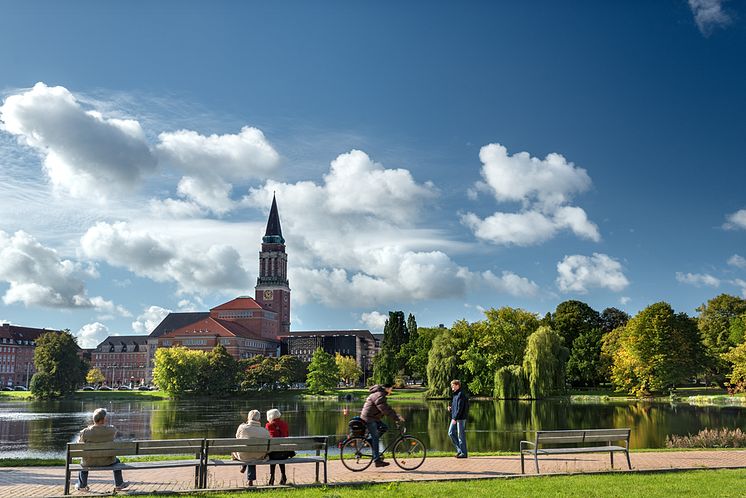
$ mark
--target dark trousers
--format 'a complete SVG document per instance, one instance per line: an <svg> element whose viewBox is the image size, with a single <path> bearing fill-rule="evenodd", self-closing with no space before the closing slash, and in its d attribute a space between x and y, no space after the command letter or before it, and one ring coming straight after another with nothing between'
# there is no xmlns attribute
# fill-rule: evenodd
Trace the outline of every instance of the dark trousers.
<svg viewBox="0 0 746 498"><path fill-rule="evenodd" d="M366 423L368 431L370 444L372 449L372 456L374 461L378 461L380 458L380 434L387 431L387 425L380 421L370 421Z"/></svg>
<svg viewBox="0 0 746 498"><path fill-rule="evenodd" d="M276 466L278 465L278 464L270 464L270 476L274 478ZM284 464L279 464L281 474L282 476L286 476L286 465Z"/></svg>
<svg viewBox="0 0 746 498"><path fill-rule="evenodd" d="M256 480L256 465L248 465L247 468L247 480L252 481Z"/></svg>
<svg viewBox="0 0 746 498"><path fill-rule="evenodd" d="M89 471L80 471L78 477L78 487L82 488L87 486L88 477ZM115 486L120 486L124 483L123 479L122 470L113 470ZM113 465L120 463L120 461L117 457Z"/></svg>

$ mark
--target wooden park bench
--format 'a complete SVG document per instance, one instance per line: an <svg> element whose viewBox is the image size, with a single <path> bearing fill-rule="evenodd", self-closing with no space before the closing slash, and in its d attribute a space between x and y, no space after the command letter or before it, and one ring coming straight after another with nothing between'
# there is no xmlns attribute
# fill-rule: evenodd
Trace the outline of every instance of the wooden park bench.
<svg viewBox="0 0 746 498"><path fill-rule="evenodd" d="M323 482L327 484L328 436L304 436L302 437L252 438L246 439L226 438L206 439L204 446L204 455L201 487L207 488L207 468L214 466L227 466L285 464L290 465L295 464L314 463L316 467L316 482L319 483L320 466L323 465L324 477ZM244 461L234 460L224 460L212 457L209 455L229 455L235 452L261 453L267 455L271 452L288 452L293 450L297 456L283 460L260 459Z"/></svg>
<svg viewBox="0 0 746 498"><path fill-rule="evenodd" d="M117 441L101 443L67 443L64 495L68 495L70 491L71 472L83 470L91 472L110 472L114 470L124 470L128 471L146 469L162 468L195 467L195 488L199 487L202 471L204 439L170 439L168 440L147 440ZM73 459L85 457L103 457L114 456L119 457L150 456L152 455L187 455L194 458L185 459L154 461L136 461L119 463L114 465L99 467L84 466L80 463L73 463Z"/></svg>
<svg viewBox="0 0 746 498"><path fill-rule="evenodd" d="M534 441L520 441L521 463L521 471L525 474L524 461L524 454L533 455L538 475L539 471L538 455L558 455L585 453L603 453L608 452L610 456L612 469L614 462L613 456L614 452L625 452L628 466L631 470L629 451L630 429L602 429L568 430L537 431ZM618 443L624 441L624 446L615 445L611 443Z"/></svg>

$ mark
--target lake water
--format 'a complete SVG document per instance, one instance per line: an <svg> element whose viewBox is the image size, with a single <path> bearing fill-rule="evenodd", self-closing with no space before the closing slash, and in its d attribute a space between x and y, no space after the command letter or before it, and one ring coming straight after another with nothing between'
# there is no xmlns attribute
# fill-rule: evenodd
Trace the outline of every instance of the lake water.
<svg viewBox="0 0 746 498"><path fill-rule="evenodd" d="M468 445L471 451L518 450L520 440L530 437L528 432L540 429L631 427L631 448L664 448L667 435L695 433L704 428L746 428L746 407L706 407L689 405L641 402L625 403L575 403L559 400L533 402L525 401L472 401L467 429ZM199 437L233 437L237 426L244 421L249 410L258 409L264 413L268 408L278 408L289 425L291 435L335 435L338 440L345 434L349 418L359 413L363 400L348 402L284 400L279 402L240 400L139 401L108 401L104 405L123 438L153 439ZM24 402L0 401L0 456L7 458L30 457L63 457L66 443L74 440L81 428L89 424L91 412L101 404L95 401L68 401ZM449 420L446 401L392 402L392 406L406 417L408 430L423 439L430 450L452 450L446 433Z"/></svg>

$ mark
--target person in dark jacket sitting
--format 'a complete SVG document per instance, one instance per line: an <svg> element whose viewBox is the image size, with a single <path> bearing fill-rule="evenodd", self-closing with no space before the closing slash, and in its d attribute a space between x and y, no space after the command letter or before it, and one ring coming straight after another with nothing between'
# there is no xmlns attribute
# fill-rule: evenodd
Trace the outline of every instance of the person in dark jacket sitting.
<svg viewBox="0 0 746 498"><path fill-rule="evenodd" d="M451 415L451 419L449 427L448 434L457 450L456 458L467 458L467 451L465 429L465 425L468 414L468 395L463 391L460 380L451 380L451 387L453 394L452 402L449 408Z"/></svg>
<svg viewBox="0 0 746 498"><path fill-rule="evenodd" d="M369 388L370 395L367 397L360 416L366 424L369 433L373 459L376 467L383 467L390 464L380 457L379 440L381 429L386 427L381 420L386 415L403 422L404 418L399 415L388 405L386 397L393 391L393 387L390 383L385 385L374 385Z"/></svg>

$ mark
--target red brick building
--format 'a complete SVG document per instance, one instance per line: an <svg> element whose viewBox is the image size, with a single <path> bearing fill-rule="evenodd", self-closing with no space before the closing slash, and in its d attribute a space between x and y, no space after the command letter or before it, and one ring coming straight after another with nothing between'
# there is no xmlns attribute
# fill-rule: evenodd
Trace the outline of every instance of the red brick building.
<svg viewBox="0 0 746 498"><path fill-rule="evenodd" d="M0 325L0 386L6 387L21 386L28 387L31 379L36 371L34 363L34 352L37 340L41 335L54 330L24 327L7 324Z"/></svg>
<svg viewBox="0 0 746 498"><path fill-rule="evenodd" d="M105 376L105 384L110 386L131 385L139 385L147 383L148 355L147 336L109 336L96 347L91 353L91 366L100 370Z"/></svg>

